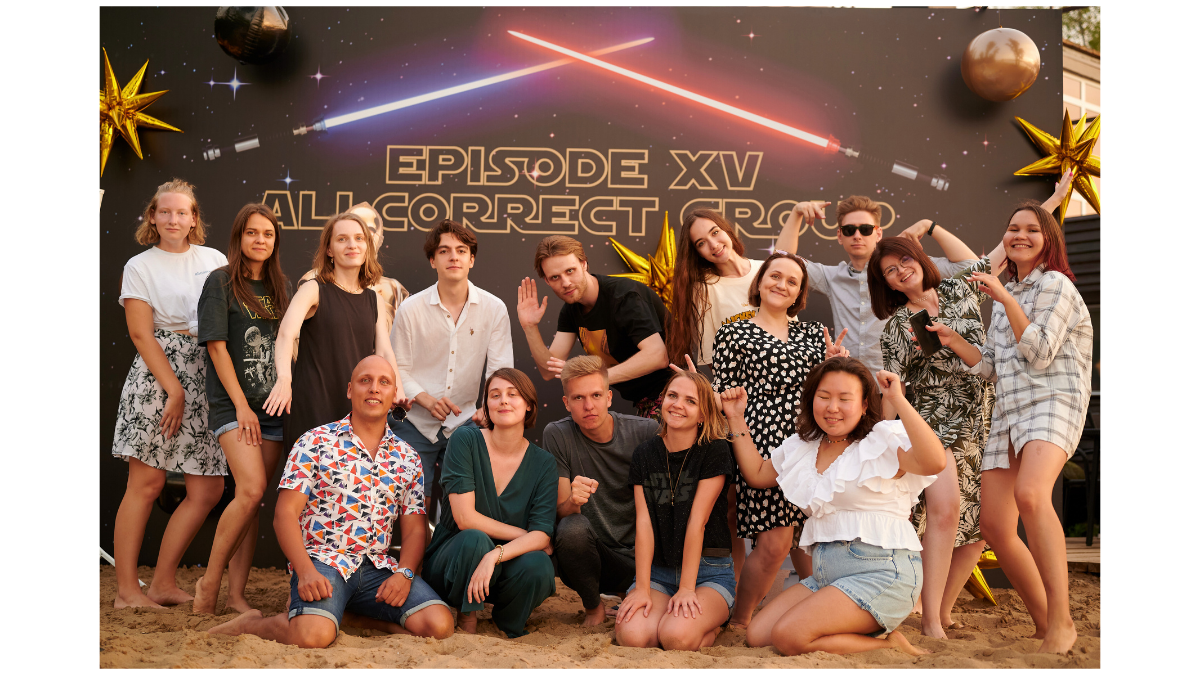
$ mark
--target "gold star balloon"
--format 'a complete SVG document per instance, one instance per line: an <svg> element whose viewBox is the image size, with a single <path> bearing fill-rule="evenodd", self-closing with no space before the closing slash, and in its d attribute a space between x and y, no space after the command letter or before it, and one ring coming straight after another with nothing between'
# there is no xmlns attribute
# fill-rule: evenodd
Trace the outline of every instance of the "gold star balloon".
<svg viewBox="0 0 1200 675"><path fill-rule="evenodd" d="M670 228L668 214L664 212L664 220L657 248L652 256L645 258L616 241L613 237L608 237L613 247L633 272L611 275L632 279L648 286L670 307L672 296L672 281L676 258L676 245L674 231Z"/></svg>
<svg viewBox="0 0 1200 675"><path fill-rule="evenodd" d="M104 88L100 93L100 127L101 177L114 141L114 133L119 133L132 148L139 159L143 158L137 131L138 126L149 128L182 132L177 128L141 112L145 108L165 94L166 90L152 93L138 94L149 60L123 88L119 84L104 49Z"/></svg>
<svg viewBox="0 0 1200 675"><path fill-rule="evenodd" d="M1098 214L1100 210L1100 201L1091 178L1100 176L1100 159L1091 155L1100 131L1100 116L1088 123L1085 115L1073 126L1068 112L1064 111L1063 127L1057 139L1018 116L1014 119L1046 157L1030 164L1015 172L1016 176L1047 175L1060 175L1070 168L1073 174L1072 184L1068 189L1059 209L1060 224L1064 219L1073 190L1078 190Z"/></svg>

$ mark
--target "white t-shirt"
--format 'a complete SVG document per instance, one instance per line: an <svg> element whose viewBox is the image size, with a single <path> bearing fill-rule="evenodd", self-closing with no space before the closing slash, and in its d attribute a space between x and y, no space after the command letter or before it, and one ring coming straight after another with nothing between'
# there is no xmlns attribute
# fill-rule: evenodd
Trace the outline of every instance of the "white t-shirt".
<svg viewBox="0 0 1200 675"><path fill-rule="evenodd" d="M124 307L125 299L132 298L144 301L153 308L154 327L172 331L189 331L193 336L197 335L197 305L205 280L211 271L228 263L225 255L211 248L191 244L186 252L178 253L167 252L155 246L131 258L124 267L119 303Z"/></svg>

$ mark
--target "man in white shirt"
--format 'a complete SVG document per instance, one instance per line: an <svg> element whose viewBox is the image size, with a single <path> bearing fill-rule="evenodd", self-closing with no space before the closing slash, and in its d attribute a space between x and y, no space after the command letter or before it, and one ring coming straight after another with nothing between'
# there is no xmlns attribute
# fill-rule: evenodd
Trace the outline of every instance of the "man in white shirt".
<svg viewBox="0 0 1200 675"><path fill-rule="evenodd" d="M480 423L483 412L475 407L481 380L499 368L514 366L508 309L500 299L469 282L468 273L474 264L478 245L475 236L459 223L444 219L428 235L423 249L437 275L437 283L409 297L398 309L390 337L406 396L415 400L414 406L403 421L389 420L393 432L417 451L421 458L425 477L424 488L427 499L439 491L436 468L444 455L447 440L453 431L465 423ZM436 507L426 510L431 523L436 521Z"/></svg>

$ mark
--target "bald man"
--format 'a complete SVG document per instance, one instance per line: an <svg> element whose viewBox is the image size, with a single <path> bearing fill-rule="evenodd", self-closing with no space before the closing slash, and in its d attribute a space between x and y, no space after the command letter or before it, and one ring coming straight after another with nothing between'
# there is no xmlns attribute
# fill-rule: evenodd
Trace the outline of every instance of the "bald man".
<svg viewBox="0 0 1200 675"><path fill-rule="evenodd" d="M274 520L275 531L292 573L288 612L265 618L255 609L208 631L231 635L249 633L278 642L311 648L329 646L336 638L343 618L353 625L389 632L445 639L453 633L454 625L449 608L414 571L423 559L425 544L425 518L421 463L416 453L389 430L386 419L396 392L396 374L386 360L374 354L357 363L346 391L353 408L346 418L309 430L295 443L282 476ZM401 549L398 561L388 554L395 519L400 518Z"/></svg>

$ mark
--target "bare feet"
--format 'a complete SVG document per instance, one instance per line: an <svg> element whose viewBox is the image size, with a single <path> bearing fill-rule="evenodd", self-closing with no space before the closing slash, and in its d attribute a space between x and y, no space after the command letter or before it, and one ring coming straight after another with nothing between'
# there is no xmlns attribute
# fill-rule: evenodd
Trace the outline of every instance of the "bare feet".
<svg viewBox="0 0 1200 675"><path fill-rule="evenodd" d="M114 601L114 608L141 607L163 608L161 605L155 602L139 590L136 594L128 598L124 598L118 594Z"/></svg>
<svg viewBox="0 0 1200 675"><path fill-rule="evenodd" d="M1071 649L1075 642L1077 637L1077 633L1073 623L1061 629L1048 631L1045 638L1037 651L1040 653L1052 653L1065 654Z"/></svg>
<svg viewBox="0 0 1200 675"><path fill-rule="evenodd" d="M922 614L922 635L937 639L946 639L947 637L941 624L938 620L933 617L927 617Z"/></svg>
<svg viewBox="0 0 1200 675"><path fill-rule="evenodd" d="M195 593L192 611L195 614L215 614L219 584L215 588L209 589L205 582L208 576L201 576L197 581L195 587Z"/></svg>
<svg viewBox="0 0 1200 675"><path fill-rule="evenodd" d="M146 595L155 602L163 606L178 605L194 600L192 596L173 584L170 588L162 589L155 589L152 583L147 589Z"/></svg>
<svg viewBox="0 0 1200 675"><path fill-rule="evenodd" d="M463 612L459 611L457 619L456 626L465 632L471 634L475 634L477 630L477 625L478 619L475 612Z"/></svg>
<svg viewBox="0 0 1200 675"><path fill-rule="evenodd" d="M927 650L916 647L909 642L898 630L894 630L887 636L887 640L893 648L913 656L925 655L931 653Z"/></svg>
<svg viewBox="0 0 1200 675"><path fill-rule="evenodd" d="M257 619L261 619L263 616L260 610L250 610L229 621L219 625L209 628L207 632L234 636L245 633L245 625L251 621Z"/></svg>
<svg viewBox="0 0 1200 675"><path fill-rule="evenodd" d="M236 597L229 595L226 600L226 607L234 610L240 613L250 612L254 609L244 597L238 596Z"/></svg>
<svg viewBox="0 0 1200 675"><path fill-rule="evenodd" d="M723 629L719 626L718 626L705 635L700 644L700 648L711 647Z"/></svg>
<svg viewBox="0 0 1200 675"><path fill-rule="evenodd" d="M912 611L912 613L917 613L915 614L923 615L923 605L922 600L919 595L918 598Z"/></svg>
<svg viewBox="0 0 1200 675"><path fill-rule="evenodd" d="M583 626L591 626L602 625L606 619L606 611L604 605L601 604L590 610L585 608L585 615L583 623Z"/></svg>
<svg viewBox="0 0 1200 675"><path fill-rule="evenodd" d="M615 618L617 614L619 609L619 605L611 607L605 607L605 616L611 618Z"/></svg>

